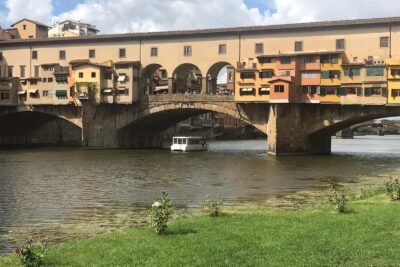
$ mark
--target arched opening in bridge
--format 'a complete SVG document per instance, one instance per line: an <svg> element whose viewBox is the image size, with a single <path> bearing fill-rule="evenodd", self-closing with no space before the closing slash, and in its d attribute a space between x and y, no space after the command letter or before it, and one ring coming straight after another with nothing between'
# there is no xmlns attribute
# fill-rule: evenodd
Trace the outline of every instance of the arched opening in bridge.
<svg viewBox="0 0 400 267"><path fill-rule="evenodd" d="M45 113L26 111L28 112L17 112L8 114L0 117L0 146L80 146L82 141L82 132L80 127L73 123L65 119Z"/></svg>
<svg viewBox="0 0 400 267"><path fill-rule="evenodd" d="M228 95L234 95L235 89L235 69L230 63L224 62L218 62L211 66L207 73L206 80L207 84L206 88L207 94Z"/></svg>
<svg viewBox="0 0 400 267"><path fill-rule="evenodd" d="M257 129L253 126L237 117L231 115L210 110L185 108L180 108L161 111L146 115L125 126L118 131L118 139L120 147L142 148L169 148L173 136L181 135L188 136L202 136L208 139L232 140L237 139L257 139L266 140L266 134ZM263 146L266 150L267 145Z"/></svg>
<svg viewBox="0 0 400 267"><path fill-rule="evenodd" d="M203 76L199 68L195 65L189 63L185 63L177 67L173 73L172 78L173 94L201 94L202 90L203 80Z"/></svg>
<svg viewBox="0 0 400 267"><path fill-rule="evenodd" d="M142 69L141 80L142 90L143 94L148 95L164 94L168 94L168 73L166 69L162 65L156 64L151 64Z"/></svg>

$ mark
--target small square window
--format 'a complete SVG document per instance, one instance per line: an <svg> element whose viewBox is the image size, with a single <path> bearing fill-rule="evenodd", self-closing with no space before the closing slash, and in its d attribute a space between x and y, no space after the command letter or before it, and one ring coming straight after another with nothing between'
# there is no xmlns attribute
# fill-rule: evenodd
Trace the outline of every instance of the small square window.
<svg viewBox="0 0 400 267"><path fill-rule="evenodd" d="M96 78L96 72L92 72L91 74L91 78Z"/></svg>
<svg viewBox="0 0 400 267"><path fill-rule="evenodd" d="M119 57L121 58L125 58L126 56L126 49L124 48L120 48L119 51Z"/></svg>
<svg viewBox="0 0 400 267"><path fill-rule="evenodd" d="M79 78L83 78L84 77L83 72L79 72Z"/></svg>
<svg viewBox="0 0 400 267"><path fill-rule="evenodd" d="M256 44L255 45L255 53L259 54L264 52L264 44L262 43L258 43Z"/></svg>
<svg viewBox="0 0 400 267"><path fill-rule="evenodd" d="M27 28L25 24L23 26L23 30L27 30L25 29Z"/></svg>
<svg viewBox="0 0 400 267"><path fill-rule="evenodd" d="M380 46L381 48L385 48L389 47L389 37L381 37L380 40Z"/></svg>
<svg viewBox="0 0 400 267"><path fill-rule="evenodd" d="M156 47L152 47L151 50L151 57L157 57L158 55L158 48Z"/></svg>
<svg viewBox="0 0 400 267"><path fill-rule="evenodd" d="M65 60L66 58L66 51L64 50L60 50L59 53L59 59L61 60Z"/></svg>
<svg viewBox="0 0 400 267"><path fill-rule="evenodd" d="M226 44L220 44L219 47L219 54L221 55L226 54L227 48Z"/></svg>
<svg viewBox="0 0 400 267"><path fill-rule="evenodd" d="M89 58L95 58L95 50L94 49L90 49L89 52Z"/></svg>
<svg viewBox="0 0 400 267"><path fill-rule="evenodd" d="M300 52L303 51L303 42L301 41L296 41L295 44L295 50L296 52Z"/></svg>
<svg viewBox="0 0 400 267"><path fill-rule="evenodd" d="M32 59L37 59L38 57L38 52L36 51L32 51Z"/></svg>
<svg viewBox="0 0 400 267"><path fill-rule="evenodd" d="M53 78L49 78L47 79L48 83L53 83Z"/></svg>
<svg viewBox="0 0 400 267"><path fill-rule="evenodd" d="M336 42L336 50L345 50L345 39L337 39Z"/></svg>
<svg viewBox="0 0 400 267"><path fill-rule="evenodd" d="M184 56L191 56L192 54L192 46L185 46L184 49Z"/></svg>
<svg viewBox="0 0 400 267"><path fill-rule="evenodd" d="M43 92L43 97L48 97L49 95L49 91L45 90Z"/></svg>

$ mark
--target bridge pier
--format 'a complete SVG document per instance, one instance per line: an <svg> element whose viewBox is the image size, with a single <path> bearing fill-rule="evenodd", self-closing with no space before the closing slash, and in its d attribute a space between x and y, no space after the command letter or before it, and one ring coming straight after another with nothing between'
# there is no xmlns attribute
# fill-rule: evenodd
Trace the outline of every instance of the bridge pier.
<svg viewBox="0 0 400 267"><path fill-rule="evenodd" d="M353 139L354 137L354 133L352 129L351 128L348 128L344 129L336 133L336 138L341 139Z"/></svg>
<svg viewBox="0 0 400 267"><path fill-rule="evenodd" d="M331 151L331 135L309 135L309 127L315 118L312 105L296 104L271 104L270 106L268 122L268 153L279 156L280 155L313 154L329 154Z"/></svg>

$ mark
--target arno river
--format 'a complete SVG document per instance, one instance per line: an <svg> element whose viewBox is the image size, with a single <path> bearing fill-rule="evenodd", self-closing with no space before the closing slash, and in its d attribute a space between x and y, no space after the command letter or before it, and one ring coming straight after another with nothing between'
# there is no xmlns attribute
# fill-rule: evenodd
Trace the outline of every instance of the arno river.
<svg viewBox="0 0 400 267"><path fill-rule="evenodd" d="M272 196L323 189L330 179L345 183L362 183L367 176L381 184L383 179L400 171L400 136L387 136L385 137L359 137L353 140L333 140L333 153L329 156L305 156L273 157L266 153L266 141L231 141L211 142L209 152L181 153L172 153L167 150L83 150L76 148L59 148L20 150L0 150L0 252L4 252L16 242L29 235L43 237L47 236L50 241L57 241L100 233L118 227L127 227L142 224L145 218L145 210L162 191L167 191L171 196L178 210L195 211L209 198L222 198L226 206L254 205L252 203L263 203Z"/></svg>

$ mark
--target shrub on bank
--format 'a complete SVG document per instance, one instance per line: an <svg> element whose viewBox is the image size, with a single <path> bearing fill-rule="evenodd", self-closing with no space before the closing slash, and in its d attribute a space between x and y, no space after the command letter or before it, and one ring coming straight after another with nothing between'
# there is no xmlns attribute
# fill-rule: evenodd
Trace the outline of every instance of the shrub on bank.
<svg viewBox="0 0 400 267"><path fill-rule="evenodd" d="M167 228L168 221L169 221L172 214L172 204L168 194L164 191L161 196L154 202L149 212L150 227L158 234L160 234L164 233Z"/></svg>
<svg viewBox="0 0 400 267"><path fill-rule="evenodd" d="M338 184L334 182L331 183L327 185L332 194L330 198L329 197L329 202L334 205L335 205L335 208L338 213L342 213L346 212L347 206L348 201L345 195L338 192L337 188Z"/></svg>
<svg viewBox="0 0 400 267"><path fill-rule="evenodd" d="M386 192L388 196L389 197L393 200L400 200L400 185L399 178L395 177L397 178L392 178L392 180L385 183Z"/></svg>
<svg viewBox="0 0 400 267"><path fill-rule="evenodd" d="M43 258L45 257L47 245L43 243L35 243L34 239L28 238L25 242L21 248L17 248L16 251L17 254L21 264L24 267L38 267L42 265L43 263Z"/></svg>
<svg viewBox="0 0 400 267"><path fill-rule="evenodd" d="M221 199L217 200L209 199L203 206L203 211L207 214L212 217L219 217L222 213L221 206L223 202Z"/></svg>

